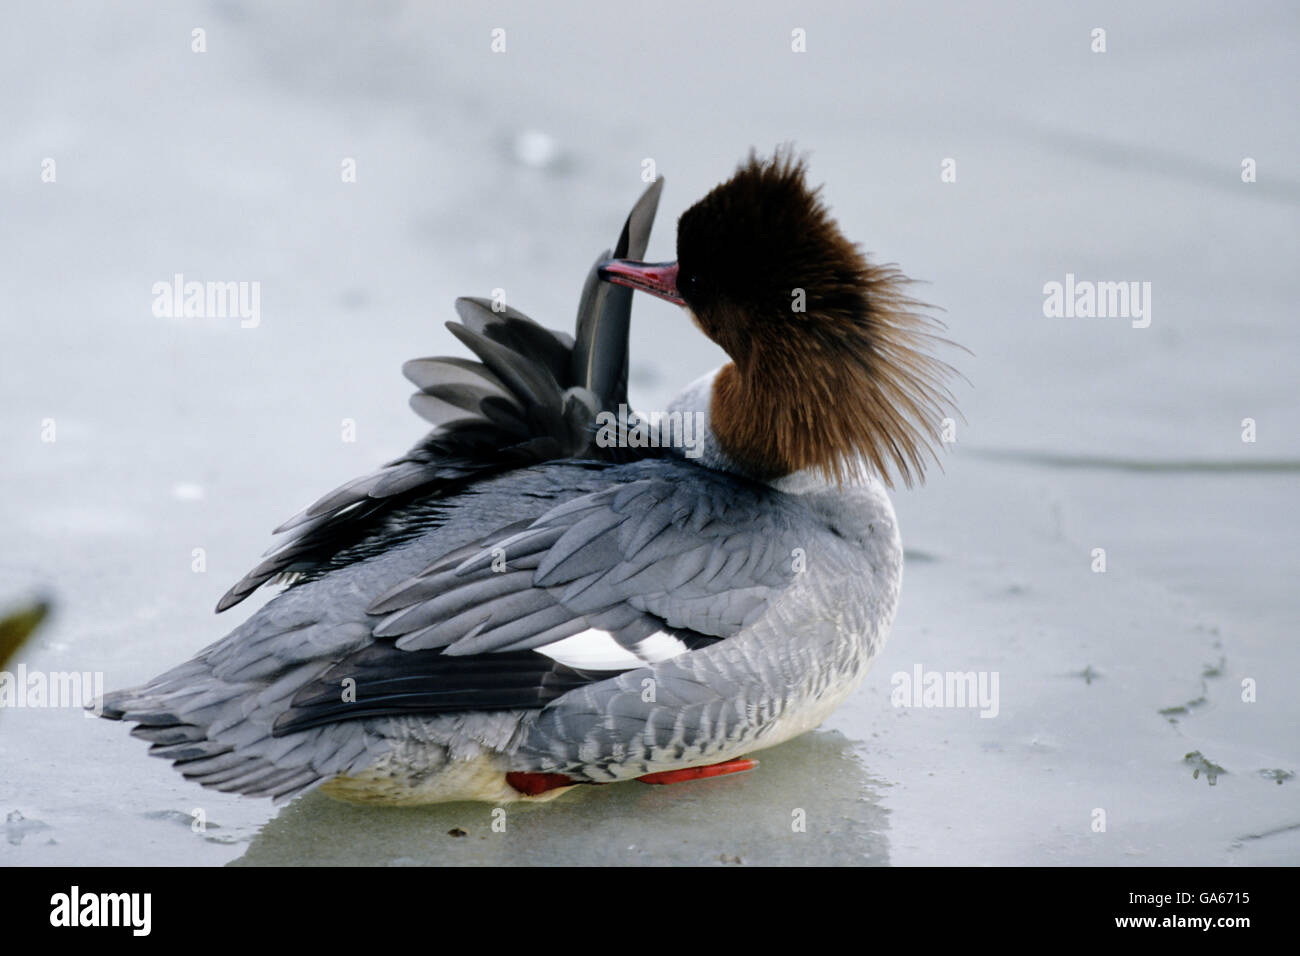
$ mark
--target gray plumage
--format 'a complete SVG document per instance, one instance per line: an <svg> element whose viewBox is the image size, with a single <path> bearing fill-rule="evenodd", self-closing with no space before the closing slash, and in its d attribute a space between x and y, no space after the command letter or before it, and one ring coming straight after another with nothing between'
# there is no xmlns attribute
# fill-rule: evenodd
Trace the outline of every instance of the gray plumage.
<svg viewBox="0 0 1300 956"><path fill-rule="evenodd" d="M341 774L356 774L415 737L442 749L446 759L474 752L495 736L514 769L564 773L595 781L623 779L688 759L761 743L795 702L860 678L891 615L901 570L895 528L880 510L865 528L838 495L812 498L730 481L677 458L617 465L553 462L499 476L443 503L437 531L288 590L224 639L141 688L107 695L104 716L138 723L132 734L154 743L153 754L173 760L187 777L220 790L286 797ZM400 638L421 633L403 628L404 598L441 600L421 583L455 578L446 600L459 601L489 624L503 594L457 595L490 582L529 602L506 609L506 616L542 606L593 617L621 606L654 618L659 624L717 637L680 657L616 674L568 674L577 685L536 709L486 710L460 703L454 714L413 717L401 710L349 719L355 706L331 723L286 731L282 718L326 676L354 672L340 663L379 647L389 667L452 641L452 632L432 632L403 648ZM480 666L502 659L475 694L489 707L522 644L493 637L490 627L471 655L439 655ZM486 525L510 530L531 517L528 528L511 534L534 565L490 578L490 549L446 567L445 555L481 552L499 539L481 533ZM567 549L564 538L595 518L583 531L605 564L593 581L585 548ZM790 570L795 547L819 573L810 576ZM690 567L703 570L686 574L678 561L700 548ZM367 684L358 682L358 703L369 706ZM546 672L563 681L567 669L548 664ZM653 701L644 700L646 679L656 687ZM337 701L338 682L326 688Z"/></svg>

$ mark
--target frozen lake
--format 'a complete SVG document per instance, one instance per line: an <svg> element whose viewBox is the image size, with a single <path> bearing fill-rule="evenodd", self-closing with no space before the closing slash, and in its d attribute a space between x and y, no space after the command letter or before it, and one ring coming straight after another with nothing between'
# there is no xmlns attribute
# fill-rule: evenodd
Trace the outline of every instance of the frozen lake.
<svg viewBox="0 0 1300 956"><path fill-rule="evenodd" d="M640 192L645 159L668 179L649 259L673 258L672 222L748 152L794 140L847 234L917 279L968 354L946 355L968 378L955 391L966 420L926 487L895 495L909 562L891 641L861 688L819 731L762 754L756 773L673 787L585 787L548 805L510 810L505 834L493 831L489 805L364 810L311 794L282 808L190 785L119 726L66 709L0 709L0 865L94 864L765 863L1300 864L1300 641L1300 507L1300 270L1300 138L1295 117L1300 16L1294 5L1097 4L1086 12L1024 3L995 15L953 2L811 13L769 1L727 18L672 3L614 20L596 3L557 17L524 4L495 4L491 13L428 10L421 4L165 3L95 14L83 5L23 4L0 39L0 168L4 172L0 434L0 602L49 593L57 611L22 656L29 670L102 672L108 689L139 683L224 635L266 596L214 618L210 608L270 542L270 529L327 490L405 451L423 432L398 369L408 357L464 352L443 326L455 296L505 290L510 303L550 326L570 329L583 276ZM633 402L652 409L723 358L673 306L640 297L632 320ZM260 282L260 320L157 318L151 289L179 272L191 279ZM892 676L917 670L997 674L998 710L892 706ZM1150 282L1149 320L1045 316L1045 283ZM793 30L806 30L806 53L791 51Z"/></svg>

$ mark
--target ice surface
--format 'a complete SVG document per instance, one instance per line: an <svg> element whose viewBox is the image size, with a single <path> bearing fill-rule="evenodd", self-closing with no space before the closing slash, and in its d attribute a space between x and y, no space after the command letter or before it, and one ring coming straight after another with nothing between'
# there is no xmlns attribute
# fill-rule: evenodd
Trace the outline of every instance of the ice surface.
<svg viewBox="0 0 1300 956"><path fill-rule="evenodd" d="M361 810L313 795L283 808L194 788L118 726L66 709L0 710L0 865L96 863L860 863L1243 864L1300 862L1300 666L1298 575L1300 192L1296 111L1300 18L1293 3L964 6L747 4L741 17L674 2L611 20L603 3L556 11L518 3L458 11L422 4L222 3L15 6L0 37L0 166L4 179L1 287L0 603L33 589L53 593L57 612L23 654L29 668L104 672L108 688L137 684L224 634L253 608L211 617L216 597L257 559L273 526L330 488L404 451L424 429L406 405L405 359L463 351L443 328L455 296L504 289L509 302L550 325L569 329L586 267L615 237L649 158L668 180L649 259L672 258L672 221L753 147L795 141L848 234L919 279L962 346L959 438L925 488L895 496L910 558L895 633L861 690L818 732L761 755L757 772L690 785L592 788L509 814L499 833L486 806ZM633 320L633 401L650 410L722 358L672 306L641 298ZM1152 282L1152 323L1043 317L1043 286L1066 277ZM191 279L260 282L260 321L155 318L152 285L180 273ZM997 672L1000 712L891 707L891 674L924 670ZM807 53L790 52L792 29L807 30ZM1241 182L1242 158L1257 161L1258 182ZM1107 53L1089 50L1096 26L1107 29ZM956 159L957 182L940 182L940 162ZM1107 573L1092 573L1093 548L1106 548ZM494 27L506 29L506 53L490 52ZM1245 417L1257 421L1257 442L1239 440ZM206 53L191 52L193 29L205 29Z"/></svg>

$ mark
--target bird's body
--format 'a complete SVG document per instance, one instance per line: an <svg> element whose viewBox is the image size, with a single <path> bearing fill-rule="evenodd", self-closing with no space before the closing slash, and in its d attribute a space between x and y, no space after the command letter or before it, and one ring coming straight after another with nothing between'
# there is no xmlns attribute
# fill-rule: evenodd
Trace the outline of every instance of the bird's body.
<svg viewBox="0 0 1300 956"><path fill-rule="evenodd" d="M173 726L150 733L145 707L160 707L180 722L206 727L202 741L184 741L161 755L181 760L186 776L221 788L270 794L340 776L325 791L349 799L404 803L465 799L500 801L524 797L506 783L506 772L559 773L577 782L609 783L691 764L713 764L781 742L818 725L860 681L889 628L901 576L901 549L888 498L878 486L863 486L850 506L838 495L814 491L794 496L756 486L737 496L680 459L663 459L624 465L549 463L486 481L471 494L447 501L445 524L401 546L292 588L221 641L144 689L140 705L118 697L110 706L145 718L140 734L167 745ZM635 668L615 640L595 636L568 646L498 654L499 666L479 681L479 706L493 690L509 704L512 675L551 671L558 695L539 710L541 677L529 675L524 690L537 696L530 708L490 710L432 712L461 661L484 667L475 657L450 658L431 649L406 651L374 633L376 617L366 612L393 582L413 580L447 551L481 540L484 523L507 525L540 517L580 498L609 497L638 486L668 502L716 509L719 574L780 579L799 562L802 548L812 571L789 571L789 584L736 635L662 661L650 658ZM277 730L334 709L363 711L376 704L392 713L319 724L277 736ZM562 687L568 665L547 656L548 651L573 665L572 690ZM373 697L401 693L430 696L411 702ZM343 702L349 675L356 681L356 702ZM759 506L769 515L770 527L753 527ZM629 522L640 524L645 513L639 506ZM688 527L694 512L669 527Z"/></svg>
<svg viewBox="0 0 1300 956"><path fill-rule="evenodd" d="M905 470L912 431L854 435L854 423L821 429L816 383L785 382L815 393L801 418L815 438L771 444L766 462L737 426L736 395L764 380L754 368L766 334L759 328L752 351L685 390L669 412L699 414L706 427L698 459L674 449L601 449L589 442L592 416L623 388L625 338L603 357L581 330L577 345L515 313L493 314L470 302L461 306L469 332L458 333L484 364L442 359L407 366L438 428L412 454L322 500L288 525L292 538L223 599L232 604L278 573L303 576L229 635L143 687L108 695L104 716L137 722L135 731L188 777L216 789L282 798L317 787L346 800L403 804L464 800L549 799L574 784L677 780L692 768L745 769L743 756L815 728L855 689L890 631L902 581L902 547L889 496L870 466L889 456ZM724 343L714 312L677 293L676 271L622 261L623 281L689 303L703 329ZM929 360L904 355L925 373L902 382L904 413L932 432ZM862 272L864 294L889 292L883 276ZM905 331L875 337L895 352L911 343ZM591 366L594 355L606 388L572 371ZM827 334L816 337L825 361L838 361ZM863 366L888 379L885 353Z"/></svg>

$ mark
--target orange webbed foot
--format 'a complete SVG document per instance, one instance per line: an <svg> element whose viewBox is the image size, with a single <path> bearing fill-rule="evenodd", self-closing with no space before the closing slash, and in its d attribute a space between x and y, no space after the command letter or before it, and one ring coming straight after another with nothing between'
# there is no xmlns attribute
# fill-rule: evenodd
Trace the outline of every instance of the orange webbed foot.
<svg viewBox="0 0 1300 956"><path fill-rule="evenodd" d="M710 765L653 773L635 778L646 784L664 785L744 772L754 769L759 764L755 759L739 758Z"/></svg>

